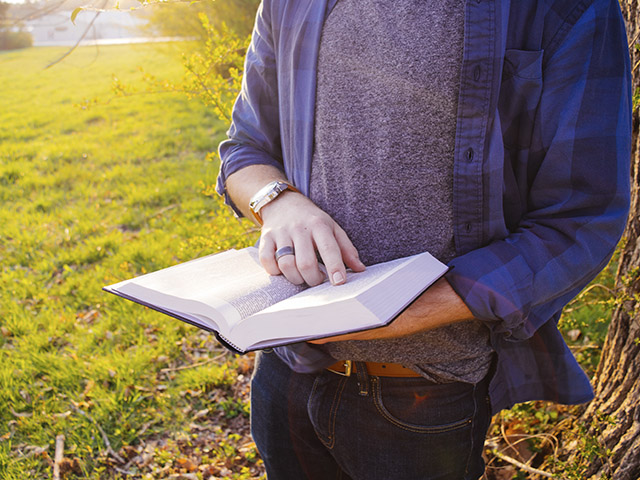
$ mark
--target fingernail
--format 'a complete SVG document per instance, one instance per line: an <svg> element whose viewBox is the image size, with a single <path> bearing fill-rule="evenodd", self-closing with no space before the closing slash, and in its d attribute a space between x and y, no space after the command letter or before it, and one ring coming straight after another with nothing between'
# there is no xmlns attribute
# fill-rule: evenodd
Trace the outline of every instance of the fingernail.
<svg viewBox="0 0 640 480"><path fill-rule="evenodd" d="M340 284L344 282L345 279L343 274L341 272L337 272L333 274L332 280L334 285Z"/></svg>

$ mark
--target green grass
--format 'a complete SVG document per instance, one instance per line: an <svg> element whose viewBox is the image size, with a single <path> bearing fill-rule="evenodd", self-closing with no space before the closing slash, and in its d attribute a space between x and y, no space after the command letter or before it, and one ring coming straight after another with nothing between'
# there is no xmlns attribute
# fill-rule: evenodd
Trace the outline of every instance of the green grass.
<svg viewBox="0 0 640 480"><path fill-rule="evenodd" d="M590 285L565 308L559 323L559 327L578 361L590 377L594 375L599 361L613 311L616 305L615 284L615 276L618 263L618 254L616 253L606 268L592 281Z"/></svg>
<svg viewBox="0 0 640 480"><path fill-rule="evenodd" d="M174 44L80 48L61 63L46 71L43 67L63 53L63 49L39 48L0 54L0 328L0 479L51 478L56 434L65 434L65 456L71 466L65 478L119 478L118 464L108 450L101 429L115 452L154 446L144 469L139 461L128 464L129 478L162 478L171 472L156 473L156 461L170 450L173 459L189 453L176 438L189 434L194 412L208 409L213 413L197 421L220 429L232 401L247 401L232 387L242 369L210 336L168 318L100 291L103 285L209 253L252 243L246 224L236 221L218 199L203 195L201 186L214 182L218 167L205 159L221 138L226 127L199 103L178 93L146 94L118 97L111 92L114 79L146 89L138 68L179 82L183 70ZM253 459L252 470L243 464L225 461L230 473L242 479L255 475L255 453L248 450L244 457ZM201 367L179 370L179 366L202 362Z"/></svg>

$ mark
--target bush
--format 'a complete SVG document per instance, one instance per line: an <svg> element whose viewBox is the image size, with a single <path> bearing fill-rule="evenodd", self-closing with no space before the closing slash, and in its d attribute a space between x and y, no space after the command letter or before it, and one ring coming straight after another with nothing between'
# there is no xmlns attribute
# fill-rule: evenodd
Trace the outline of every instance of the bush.
<svg viewBox="0 0 640 480"><path fill-rule="evenodd" d="M203 13L213 28L220 29L224 23L234 34L241 36L250 35L259 3L259 0L204 0L197 2L163 2L153 3L153 9L151 9L149 27L152 32L165 36L181 36L196 39L204 43L209 37L208 27L203 25L201 20Z"/></svg>
<svg viewBox="0 0 640 480"><path fill-rule="evenodd" d="M14 32L12 31L0 31L0 50L11 50L31 47L33 43L33 39L30 33L23 31Z"/></svg>

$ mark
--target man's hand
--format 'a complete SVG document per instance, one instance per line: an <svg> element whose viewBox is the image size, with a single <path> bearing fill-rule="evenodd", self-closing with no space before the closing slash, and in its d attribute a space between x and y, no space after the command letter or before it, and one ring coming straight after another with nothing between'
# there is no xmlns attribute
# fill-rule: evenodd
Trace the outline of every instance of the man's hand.
<svg viewBox="0 0 640 480"><path fill-rule="evenodd" d="M318 256L320 257L333 284L337 285L346 282L346 268L350 268L354 271L361 271L366 268L359 259L358 252L340 226L327 214L302 194L287 190L262 208L260 212L263 221L260 245L260 260L266 271L273 275L284 274L287 279L295 284L306 283L313 286L322 282L326 275L319 269ZM286 180L282 172L275 167L264 165L252 165L230 175L226 183L226 188L233 201L246 216L250 217L249 204L250 198L261 188L273 180ZM276 249L289 246L294 248L294 255L285 255L276 261L275 256Z"/></svg>
<svg viewBox="0 0 640 480"><path fill-rule="evenodd" d="M332 284L337 285L346 282L346 266L355 271L363 271L365 267L360 260L356 249L342 228L327 214L302 194L287 190L260 210L263 222L260 246L260 260L266 271L273 275L284 274L287 279L295 284L307 283L310 287L324 282L325 274L319 269L318 254L325 267ZM294 247L294 255L285 255L276 260L275 256L276 250L288 246Z"/></svg>

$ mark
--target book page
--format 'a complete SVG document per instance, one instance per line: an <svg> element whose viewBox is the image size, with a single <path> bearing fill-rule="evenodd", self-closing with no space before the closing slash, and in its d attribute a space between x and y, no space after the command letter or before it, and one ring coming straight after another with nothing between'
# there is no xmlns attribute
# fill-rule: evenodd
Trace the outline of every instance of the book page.
<svg viewBox="0 0 640 480"><path fill-rule="evenodd" d="M229 328L243 319L303 290L308 287L293 285L282 276L270 276L259 263L257 248L253 247L240 250L233 250L201 258L152 273L112 286L113 289L138 298L144 290L136 287L143 287L148 292L152 292L152 298L141 298L141 300L167 307L175 306L176 298L194 301L192 302L181 302L182 308L188 308L187 312L211 317L210 308L204 309L203 304L218 311L224 318Z"/></svg>
<svg viewBox="0 0 640 480"><path fill-rule="evenodd" d="M267 338L272 341L285 343L306 338L313 338L352 331L374 326L378 323L379 318L357 300L358 296L380 284L391 275L409 263L410 259L403 258L386 263L370 266L363 272L347 272L347 280L345 284L335 286L327 282L308 289L294 296L284 300L236 324L229 334L233 342L242 349L252 348L262 344L261 339Z"/></svg>
<svg viewBox="0 0 640 480"><path fill-rule="evenodd" d="M433 282L446 272L447 267L426 252L418 255L368 267L364 272L356 273L349 272L347 284L333 286L327 283L307 290L268 308L237 324L231 334L233 341L243 349L254 349L264 345L282 343L357 331L384 325L390 321Z"/></svg>
<svg viewBox="0 0 640 480"><path fill-rule="evenodd" d="M412 261L413 257L409 257L395 260L380 264L369 266L362 272L357 272L347 271L347 282L341 285L335 286L328 282L306 290L277 304L265 310L265 312L281 311L291 309L299 309L328 304L334 302L342 302L347 299L354 298L374 285L383 282L388 276L408 263Z"/></svg>

